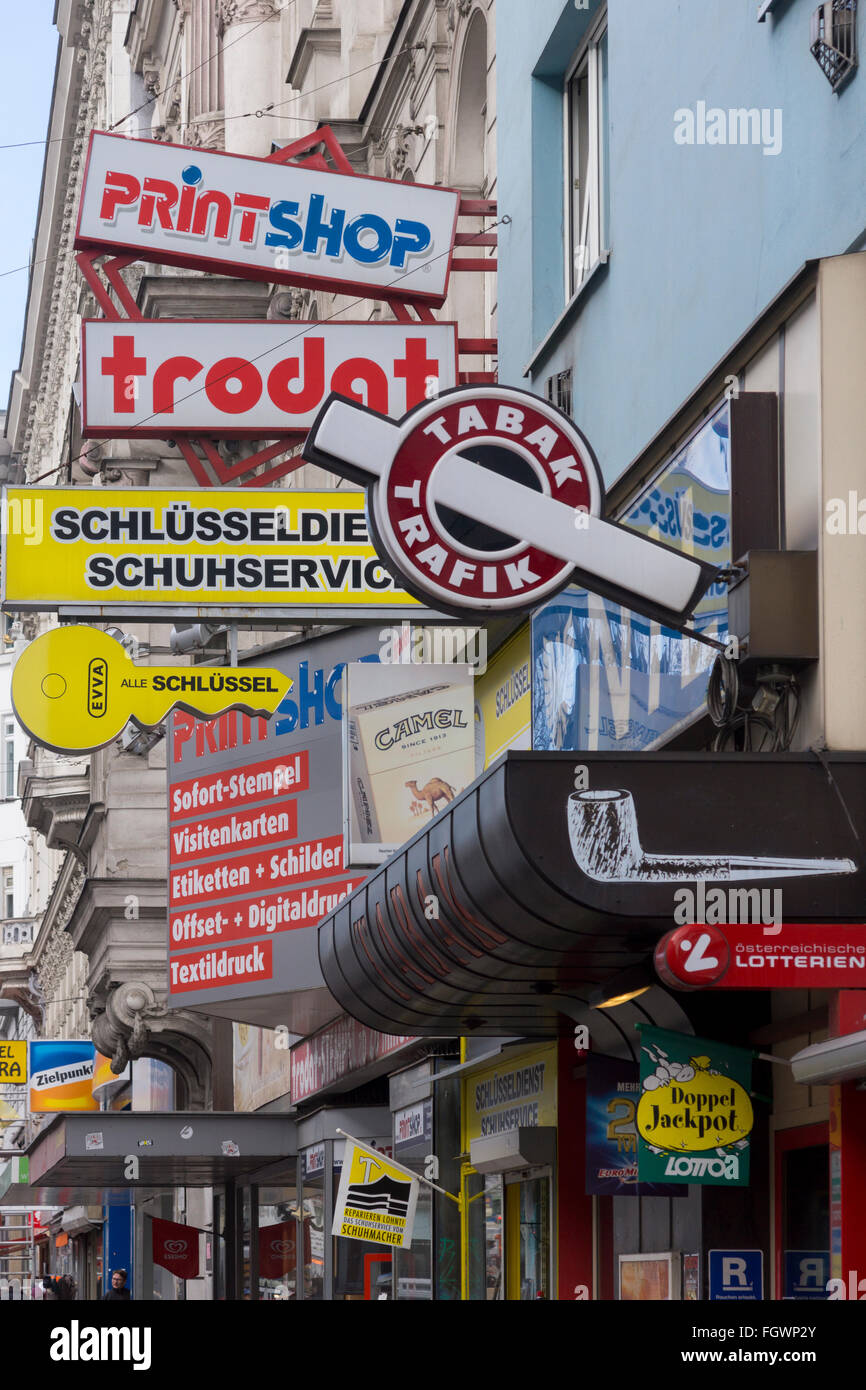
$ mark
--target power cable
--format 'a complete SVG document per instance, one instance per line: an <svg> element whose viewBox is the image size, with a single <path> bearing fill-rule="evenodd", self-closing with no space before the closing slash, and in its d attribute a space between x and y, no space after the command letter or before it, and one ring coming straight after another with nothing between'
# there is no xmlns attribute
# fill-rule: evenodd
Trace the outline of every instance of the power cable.
<svg viewBox="0 0 866 1390"><path fill-rule="evenodd" d="M370 296L363 296L310 323L305 328L250 359L253 363L301 339L320 325L364 303ZM34 486L44 479L88 456L88 450L83 450L80 454L33 479L27 486ZM177 398L175 404L180 404L203 392L205 387L201 386ZM416 273L417 268L404 272L382 289L390 290L409 275ZM160 412L154 412L136 422L128 428L137 429L158 417ZM212 378L210 386L229 379L236 373L229 371L219 378ZM488 231L497 226L510 223L510 217L505 215L492 223ZM430 259L426 264L431 265L443 257L451 254L451 248ZM119 325L136 324L136 320L122 320ZM429 326L419 321L415 326L419 329ZM484 232L471 234L473 238L483 236Z"/></svg>
<svg viewBox="0 0 866 1390"><path fill-rule="evenodd" d="M204 60L186 73L183 73L164 89L155 91L149 98L108 127L109 131L113 131L139 112L185 80L220 57L228 48L232 47L255 32L265 24L272 22L273 14L262 19L259 23L248 29L227 44L221 44L216 53ZM296 0L289 0L286 10L293 4Z"/></svg>

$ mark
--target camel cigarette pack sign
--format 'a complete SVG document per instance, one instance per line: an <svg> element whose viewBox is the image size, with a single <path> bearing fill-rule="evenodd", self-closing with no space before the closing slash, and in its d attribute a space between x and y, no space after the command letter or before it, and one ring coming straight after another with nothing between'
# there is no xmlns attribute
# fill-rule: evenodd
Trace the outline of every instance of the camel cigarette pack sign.
<svg viewBox="0 0 866 1390"><path fill-rule="evenodd" d="M636 1117L638 1136L638 1180L729 1186L747 1186L749 1181L749 1137L754 1123L750 1096L752 1055L750 1051L665 1030L643 1026L641 1030L641 1088Z"/></svg>
<svg viewBox="0 0 866 1390"><path fill-rule="evenodd" d="M471 670L467 666L414 664L377 665L355 664L347 668L344 714L346 863L378 864L425 825L475 779L474 693Z"/></svg>

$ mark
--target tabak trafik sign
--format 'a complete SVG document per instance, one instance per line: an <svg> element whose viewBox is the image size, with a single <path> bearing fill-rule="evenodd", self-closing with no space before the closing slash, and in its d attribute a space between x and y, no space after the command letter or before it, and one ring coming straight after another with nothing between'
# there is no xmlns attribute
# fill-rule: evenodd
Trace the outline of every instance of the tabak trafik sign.
<svg viewBox="0 0 866 1390"><path fill-rule="evenodd" d="M456 388L416 407L397 423L362 405L335 396L328 399L308 434L304 457L367 487L369 530L380 555L407 590L443 611L493 613L530 607L575 581L663 620L681 622L691 612L715 574L715 568L602 518L605 485L589 443L567 416L533 394L504 386Z"/></svg>
<svg viewBox="0 0 866 1390"><path fill-rule="evenodd" d="M91 135L75 239L76 250L133 252L139 259L266 281L358 292L370 298L412 299L439 307L446 297L460 196L456 190L325 171L299 165L96 132Z"/></svg>

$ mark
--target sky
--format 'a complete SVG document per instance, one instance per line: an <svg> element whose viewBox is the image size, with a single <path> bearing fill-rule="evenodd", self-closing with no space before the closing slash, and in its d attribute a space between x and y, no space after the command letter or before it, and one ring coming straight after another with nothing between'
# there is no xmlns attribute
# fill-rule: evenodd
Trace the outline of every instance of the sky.
<svg viewBox="0 0 866 1390"><path fill-rule="evenodd" d="M6 409L12 372L18 367L28 284L28 266L35 229L44 154L59 34L52 23L54 0L5 0L3 7L3 43L0 52L0 146L23 141L40 142L16 149L0 148L0 336L0 411Z"/></svg>

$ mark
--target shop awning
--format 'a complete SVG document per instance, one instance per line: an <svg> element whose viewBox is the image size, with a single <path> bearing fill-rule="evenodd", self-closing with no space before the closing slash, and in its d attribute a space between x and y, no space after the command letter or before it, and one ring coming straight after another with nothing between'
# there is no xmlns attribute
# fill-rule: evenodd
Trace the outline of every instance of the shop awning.
<svg viewBox="0 0 866 1390"><path fill-rule="evenodd" d="M866 753L776 754L510 752L468 788L324 920L319 929L319 956L327 986L346 1012L374 1029L420 1035L481 1033L547 1037L563 1029L563 1017L591 1022L605 993L627 994L654 981L648 963L658 938L677 923L678 890L702 883L751 894L749 910L773 902L772 890L783 889L784 921L832 924L863 920L866 819Z"/></svg>
<svg viewBox="0 0 866 1390"><path fill-rule="evenodd" d="M205 1187L218 1185L230 1179L250 1180L258 1169L267 1168L272 1181L277 1181L284 1160L287 1177L293 1178L297 1150L294 1120L279 1114L200 1112L160 1113L145 1112L104 1112L87 1114L58 1114L27 1149L29 1188L83 1192L92 1202L94 1190L128 1192L129 1188L174 1185ZM138 1176L127 1177L129 1155L138 1158Z"/></svg>

